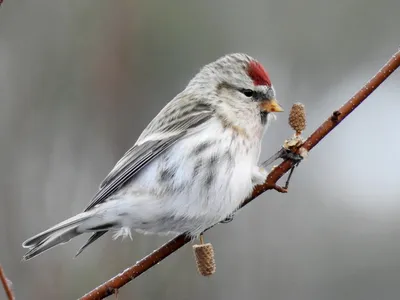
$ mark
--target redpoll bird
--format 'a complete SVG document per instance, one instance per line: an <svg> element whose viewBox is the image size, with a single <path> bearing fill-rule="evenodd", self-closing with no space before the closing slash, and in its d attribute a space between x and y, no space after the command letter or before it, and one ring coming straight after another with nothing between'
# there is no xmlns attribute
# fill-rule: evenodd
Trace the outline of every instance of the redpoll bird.
<svg viewBox="0 0 400 300"><path fill-rule="evenodd" d="M186 233L195 238L209 227L229 217L252 191L254 186L265 181L268 172L258 166L262 137L275 112L283 111L275 99L275 92L268 74L259 62L245 54L231 54L223 57L205 66L189 83L186 88L162 109L141 134L134 146L125 153L101 184L97 193L84 211L25 241L22 246L30 249L23 258L30 259L55 246L66 242L82 233L92 233L87 242L82 246L77 255L86 247L110 230L116 231L114 237L131 236L131 229L144 233Z"/></svg>

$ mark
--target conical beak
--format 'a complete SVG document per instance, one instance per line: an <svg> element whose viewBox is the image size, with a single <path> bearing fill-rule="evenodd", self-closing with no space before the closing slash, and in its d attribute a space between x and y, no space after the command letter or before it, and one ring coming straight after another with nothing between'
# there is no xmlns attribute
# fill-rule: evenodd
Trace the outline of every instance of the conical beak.
<svg viewBox="0 0 400 300"><path fill-rule="evenodd" d="M285 111L283 109L278 103L276 99L272 99L270 100L266 100L262 102L261 103L261 110L265 112L281 112Z"/></svg>

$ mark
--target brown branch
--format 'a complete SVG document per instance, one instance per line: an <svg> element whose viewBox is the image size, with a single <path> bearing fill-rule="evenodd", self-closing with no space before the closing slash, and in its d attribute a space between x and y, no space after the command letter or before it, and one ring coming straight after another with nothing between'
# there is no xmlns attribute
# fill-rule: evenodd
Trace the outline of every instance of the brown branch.
<svg viewBox="0 0 400 300"><path fill-rule="evenodd" d="M152 253L145 257L134 265L104 283L82 297L81 300L85 300L102 299L114 293L120 288L152 267L183 246L191 240L183 234L176 237L168 242ZM365 86L360 90L346 103L339 109L333 112L331 116L317 129L308 138L305 142L302 147L309 151L313 148L333 129L359 105L395 70L400 66L400 49ZM256 186L251 197L245 200L241 206L242 207L246 205L261 194L270 189L274 189L280 192L287 192L277 185L278 180L291 169L293 163L288 160L284 161L271 172L263 185Z"/></svg>
<svg viewBox="0 0 400 300"><path fill-rule="evenodd" d="M0 279L1 281L5 292L8 300L13 300L15 299L13 293L12 289L10 286L10 281L7 279L3 269L1 265L0 266Z"/></svg>

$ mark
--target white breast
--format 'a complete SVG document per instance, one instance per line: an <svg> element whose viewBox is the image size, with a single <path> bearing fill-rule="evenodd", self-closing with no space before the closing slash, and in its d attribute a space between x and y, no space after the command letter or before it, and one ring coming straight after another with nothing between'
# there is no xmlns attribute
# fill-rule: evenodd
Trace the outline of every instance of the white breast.
<svg viewBox="0 0 400 300"><path fill-rule="evenodd" d="M133 204L139 201L146 201L145 207L146 215L141 216L143 226L134 229L149 232L190 232L194 235L198 235L208 227L228 217L252 191L252 169L257 164L260 147L260 138L249 139L230 128L224 128L220 121L216 119L207 125L207 130L202 130L181 140L141 171L135 179L133 185L129 187L129 192L125 191L123 196L129 198L129 202ZM138 194L147 194L149 199L145 200L141 197L137 197Z"/></svg>

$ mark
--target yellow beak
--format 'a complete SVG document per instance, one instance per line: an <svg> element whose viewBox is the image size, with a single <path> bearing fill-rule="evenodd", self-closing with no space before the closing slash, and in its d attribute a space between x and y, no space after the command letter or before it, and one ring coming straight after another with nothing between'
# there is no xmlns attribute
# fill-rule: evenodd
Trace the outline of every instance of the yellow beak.
<svg viewBox="0 0 400 300"><path fill-rule="evenodd" d="M261 105L261 110L265 112L281 112L285 111L283 109L278 103L276 99L271 99L273 100L268 100L261 102L260 107Z"/></svg>

